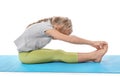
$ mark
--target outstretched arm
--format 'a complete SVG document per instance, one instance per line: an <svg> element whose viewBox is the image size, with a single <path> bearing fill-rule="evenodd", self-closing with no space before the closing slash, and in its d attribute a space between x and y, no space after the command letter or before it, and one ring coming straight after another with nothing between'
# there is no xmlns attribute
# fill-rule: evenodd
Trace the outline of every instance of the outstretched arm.
<svg viewBox="0 0 120 77"><path fill-rule="evenodd" d="M91 45L93 42L89 40L84 39L76 36L71 36L63 34L58 31L54 29L50 29L52 30L47 30L46 33L47 34L51 36L55 39L56 39L64 41L75 44L86 44Z"/></svg>
<svg viewBox="0 0 120 77"><path fill-rule="evenodd" d="M108 44L104 41L93 41L85 39L75 36L71 36L63 34L58 31L54 29L50 29L52 30L46 30L48 31L44 32L55 39L61 40L67 42L75 44L83 44L90 45L98 49L101 49L102 48L104 44Z"/></svg>

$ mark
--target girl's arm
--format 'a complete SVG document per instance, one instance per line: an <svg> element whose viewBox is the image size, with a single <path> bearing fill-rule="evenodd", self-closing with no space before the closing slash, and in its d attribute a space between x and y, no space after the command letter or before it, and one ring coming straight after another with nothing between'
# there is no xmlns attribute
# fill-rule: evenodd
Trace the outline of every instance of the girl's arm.
<svg viewBox="0 0 120 77"><path fill-rule="evenodd" d="M93 41L88 40L75 36L71 36L63 34L58 31L54 29L50 29L52 30L47 30L45 33L49 35L55 39L61 40L64 41L75 44L82 44L93 45Z"/></svg>

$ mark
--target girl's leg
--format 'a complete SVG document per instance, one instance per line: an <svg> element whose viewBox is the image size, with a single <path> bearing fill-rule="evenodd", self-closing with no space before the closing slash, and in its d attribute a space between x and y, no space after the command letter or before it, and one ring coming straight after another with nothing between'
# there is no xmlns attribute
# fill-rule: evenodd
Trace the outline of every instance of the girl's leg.
<svg viewBox="0 0 120 77"><path fill-rule="evenodd" d="M41 49L28 52L20 52L19 55L20 60L22 63L26 63L30 64L35 63L43 63L47 62L60 61L68 63L73 63L84 62L89 61L100 62L102 58L107 51L107 45L105 45L103 49L88 53L83 53L69 52L64 52L63 50L59 50L45 49Z"/></svg>
<svg viewBox="0 0 120 77"><path fill-rule="evenodd" d="M81 62L91 61L96 62L100 62L102 58L107 51L108 47L107 45L104 45L104 48L99 50L93 51L95 52L85 53L78 53L78 61Z"/></svg>
<svg viewBox="0 0 120 77"><path fill-rule="evenodd" d="M46 49L38 49L40 50L35 50L28 52L20 52L19 54L19 58L22 63L32 64L35 63L43 63L56 61L60 61L69 63L73 63L78 62L78 54L74 52L66 52L62 50L58 50Z"/></svg>

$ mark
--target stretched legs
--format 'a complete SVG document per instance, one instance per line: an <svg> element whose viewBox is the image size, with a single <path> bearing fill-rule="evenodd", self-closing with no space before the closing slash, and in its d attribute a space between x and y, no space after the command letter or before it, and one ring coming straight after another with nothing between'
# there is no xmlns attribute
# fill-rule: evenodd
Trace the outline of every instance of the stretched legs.
<svg viewBox="0 0 120 77"><path fill-rule="evenodd" d="M103 49L98 50L88 53L83 53L69 52L65 52L61 50L44 49L35 50L28 52L20 52L19 55L20 61L23 63L33 64L34 63L43 63L56 61L60 61L68 63L73 63L84 62L88 61L99 62L103 59L102 58L107 51L108 46L106 45L104 45Z"/></svg>

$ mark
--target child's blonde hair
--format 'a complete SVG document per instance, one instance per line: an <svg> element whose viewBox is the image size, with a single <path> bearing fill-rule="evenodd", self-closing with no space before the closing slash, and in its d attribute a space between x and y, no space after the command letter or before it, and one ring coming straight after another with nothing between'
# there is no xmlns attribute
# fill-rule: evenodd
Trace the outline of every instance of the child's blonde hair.
<svg viewBox="0 0 120 77"><path fill-rule="evenodd" d="M64 30L68 28L70 28L72 31L72 23L70 19L66 17L54 16L54 17L42 19L37 21L38 22L35 22L27 26L28 27L34 24L48 21L49 19L51 23L53 25L55 25L56 24L62 26L63 31Z"/></svg>

